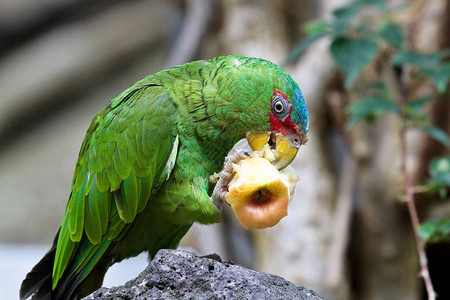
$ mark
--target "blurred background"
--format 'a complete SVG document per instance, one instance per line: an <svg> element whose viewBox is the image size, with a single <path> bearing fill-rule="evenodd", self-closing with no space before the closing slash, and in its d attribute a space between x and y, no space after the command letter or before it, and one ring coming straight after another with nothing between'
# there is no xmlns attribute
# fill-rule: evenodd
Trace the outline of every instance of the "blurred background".
<svg viewBox="0 0 450 300"><path fill-rule="evenodd" d="M288 215L274 228L256 231L245 231L228 211L224 211L223 222L213 226L194 226L181 243L201 254L217 253L247 267L278 275L314 290L327 299L426 299L420 271L415 239L404 196L405 180L416 187L414 193L420 221L449 219L450 203L447 199L448 168L443 167L444 183L436 194L427 182L436 170L430 164L435 158L448 155L449 103L448 81L450 68L441 62L447 57L438 50L450 47L450 1L360 0L358 5L346 0L187 0L183 1L67 0L0 0L0 299L17 299L19 286L26 274L49 248L64 213L78 151L91 120L100 108L137 80L153 72L192 60L232 54L264 58L283 65L303 90L310 113L310 140L300 151L294 163L300 178ZM444 222L442 228L432 222L422 237L426 242L432 280L441 299L450 299L449 287L450 225ZM105 286L119 285L139 274L147 265L145 254L115 266L106 275ZM388 105L375 97L371 105L357 105L373 80L381 80L385 94L394 94ZM411 102L420 124L405 110L397 111L404 99ZM426 55L440 54L431 67ZM364 41L352 48L350 39ZM432 240L436 232L445 238ZM425 76L415 76L417 67ZM385 68L391 61L394 67Z"/></svg>

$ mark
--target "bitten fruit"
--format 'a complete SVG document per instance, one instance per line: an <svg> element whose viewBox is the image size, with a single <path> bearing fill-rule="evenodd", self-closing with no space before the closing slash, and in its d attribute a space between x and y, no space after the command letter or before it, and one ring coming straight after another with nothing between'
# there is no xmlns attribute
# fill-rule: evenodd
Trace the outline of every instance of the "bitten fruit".
<svg viewBox="0 0 450 300"><path fill-rule="evenodd" d="M289 166L279 171L271 162L272 158L268 150L253 152L252 157L240 161L233 166L235 174L228 186L229 191L225 196L226 200L231 206L237 218L243 227L247 229L260 229L274 226L284 217L288 215L288 205L293 194L298 177L293 168Z"/></svg>

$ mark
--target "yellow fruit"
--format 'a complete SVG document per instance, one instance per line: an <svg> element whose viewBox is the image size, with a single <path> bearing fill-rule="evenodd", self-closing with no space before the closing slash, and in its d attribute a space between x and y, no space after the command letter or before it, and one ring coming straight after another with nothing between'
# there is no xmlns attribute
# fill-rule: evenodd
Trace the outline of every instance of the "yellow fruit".
<svg viewBox="0 0 450 300"><path fill-rule="evenodd" d="M252 154L252 157L241 161L233 166L235 174L228 186L229 192L225 195L226 200L231 206L237 218L243 227L247 229L251 228L258 229L275 226L288 213L287 209L296 184L299 179L293 168L289 166L280 171L268 160L273 160L268 151L257 151Z"/></svg>

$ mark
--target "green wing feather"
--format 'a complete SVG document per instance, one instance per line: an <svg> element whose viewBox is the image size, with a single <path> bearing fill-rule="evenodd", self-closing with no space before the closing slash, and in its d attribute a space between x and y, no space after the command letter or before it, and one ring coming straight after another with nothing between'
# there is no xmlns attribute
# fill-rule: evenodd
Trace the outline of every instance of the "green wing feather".
<svg viewBox="0 0 450 300"><path fill-rule="evenodd" d="M151 194L156 192L157 185L168 178L173 167L178 145L176 126L170 126L176 124L176 109L163 86L149 84L145 85L141 81L114 99L98 113L89 128L82 146L76 167L69 200L59 235L52 277L54 290L63 275L69 278L61 285L66 285L76 277L76 281L80 282L86 277L114 240L122 236L135 218L146 206Z"/></svg>

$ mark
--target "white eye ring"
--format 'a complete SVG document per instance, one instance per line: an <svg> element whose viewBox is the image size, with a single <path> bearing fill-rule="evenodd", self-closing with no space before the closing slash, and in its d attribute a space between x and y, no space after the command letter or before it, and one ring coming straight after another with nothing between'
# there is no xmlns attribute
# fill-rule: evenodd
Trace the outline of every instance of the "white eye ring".
<svg viewBox="0 0 450 300"><path fill-rule="evenodd" d="M285 120L289 115L291 108L292 110L292 106L285 98L279 97L278 96L272 101L271 105L271 109L274 114L280 121L284 122Z"/></svg>
<svg viewBox="0 0 450 300"><path fill-rule="evenodd" d="M283 100L278 100L273 104L273 108L274 112L278 113L282 113L284 110L284 105L282 101Z"/></svg>

